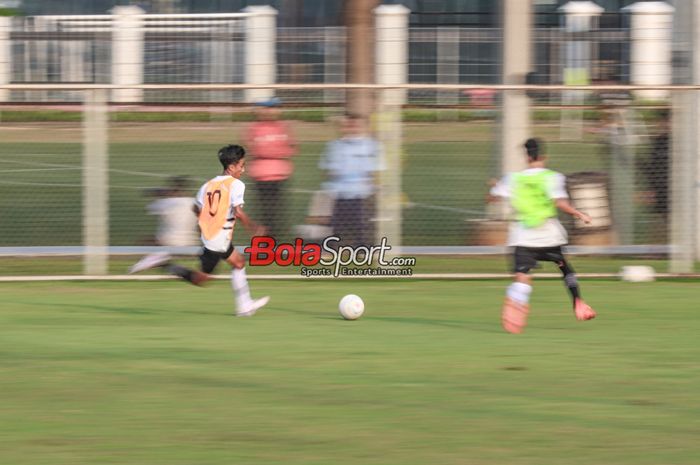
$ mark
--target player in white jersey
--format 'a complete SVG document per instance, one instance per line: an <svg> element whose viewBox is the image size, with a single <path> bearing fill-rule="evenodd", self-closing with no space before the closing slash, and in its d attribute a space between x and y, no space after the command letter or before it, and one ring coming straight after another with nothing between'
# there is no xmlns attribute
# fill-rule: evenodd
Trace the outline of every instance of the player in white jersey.
<svg viewBox="0 0 700 465"><path fill-rule="evenodd" d="M148 213L157 216L159 221L156 239L158 245L168 247L181 247L192 246L198 244L197 223L197 217L191 214L196 200L186 193L186 189L188 181L186 177L178 176L170 179L166 188L152 190L147 193L158 198L147 206Z"/></svg>
<svg viewBox="0 0 700 465"><path fill-rule="evenodd" d="M532 278L529 274L530 270L537 266L538 261L550 261L557 264L572 298L574 313L578 320L588 320L594 318L597 314L582 300L575 273L563 255L562 248L567 242L567 233L557 218L557 210L567 213L586 223L591 223L591 218L573 207L568 201L568 197L565 187L565 177L561 174L545 168L545 159L541 143L536 139L530 139L524 144L527 154L528 168L520 172L508 175L493 186L490 192L491 199L501 198L508 199L517 217L509 231L508 246L514 247L514 281L508 288L502 315L502 323L505 330L512 333L520 333L524 329L529 311L529 297L532 290Z"/></svg>
<svg viewBox="0 0 700 465"><path fill-rule="evenodd" d="M185 194L186 178L180 177L175 177L170 179L168 188L148 190L147 195L159 197L147 206L148 214L157 215L159 219L158 229L155 235L156 244L167 248L191 246L198 243L198 237L197 218L192 213L195 203L195 199ZM157 262L167 255L161 251L144 257L136 266L145 263Z"/></svg>
<svg viewBox="0 0 700 465"><path fill-rule="evenodd" d="M195 200L195 208L201 233L201 239L204 246L200 258L201 271L192 270L170 262L170 257L166 255L144 259L132 267L130 272L134 273L156 267L165 267L169 272L194 284L199 285L210 279L210 275L220 261L224 260L232 266L232 285L236 296L237 316L251 316L269 301L269 297L253 300L250 295L245 269L245 257L234 249L232 240L234 224L238 220L255 235L263 234L263 228L255 224L243 210L245 186L239 179L245 170L245 149L238 145L229 145L219 150L218 157L223 167L223 173L204 184L199 190Z"/></svg>

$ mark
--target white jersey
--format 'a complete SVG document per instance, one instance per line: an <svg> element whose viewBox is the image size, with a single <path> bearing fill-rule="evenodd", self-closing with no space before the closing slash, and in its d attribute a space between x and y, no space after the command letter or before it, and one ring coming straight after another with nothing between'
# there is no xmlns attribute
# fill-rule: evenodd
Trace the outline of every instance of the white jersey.
<svg viewBox="0 0 700 465"><path fill-rule="evenodd" d="M156 235L158 243L161 245L174 247L195 245L197 242L197 220L193 208L195 204L194 200L190 197L165 197L157 200L148 205L148 212L154 215L158 215L160 218L158 230Z"/></svg>
<svg viewBox="0 0 700 465"><path fill-rule="evenodd" d="M519 221L513 221L510 226L507 246L517 246L537 248L554 247L564 245L568 242L567 232L557 218L550 218L540 226L529 228ZM552 200L569 198L565 187L566 177L556 172L548 186L547 193ZM498 182L490 191L491 195L512 200L513 184L513 175L507 175ZM533 175L542 172L545 168L530 168L520 172L525 175Z"/></svg>
<svg viewBox="0 0 700 465"><path fill-rule="evenodd" d="M228 175L222 175L214 178L203 185L198 192L196 199L196 205L200 209L199 222L202 242L205 248L215 252L226 252L231 245L235 218L235 207L239 206L244 204L245 183Z"/></svg>

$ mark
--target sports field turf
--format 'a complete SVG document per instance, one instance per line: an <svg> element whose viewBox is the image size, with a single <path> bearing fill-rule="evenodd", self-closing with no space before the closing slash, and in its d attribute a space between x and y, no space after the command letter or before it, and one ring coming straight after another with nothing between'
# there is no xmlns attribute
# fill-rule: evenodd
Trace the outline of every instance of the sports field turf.
<svg viewBox="0 0 700 465"><path fill-rule="evenodd" d="M412 269L414 274L424 274L467 273L471 274L496 273L507 275L511 271L510 258L502 255L474 256L449 256L421 255L416 257L416 264ZM74 256L56 257L33 257L0 257L0 277L9 276L25 276L78 275L83 274L83 261L81 257ZM633 265L653 267L656 272L663 273L669 272L669 261L661 257L642 257L570 256L570 263L578 273L603 273L612 274L619 273L622 267ZM300 268L292 266L284 267L271 265L267 266L247 266L248 275L268 275L279 274L300 275ZM137 256L111 256L109 260L109 274L122 275L126 273L129 267L143 257ZM194 267L198 266L198 260L194 257L176 257L176 261L184 265ZM535 273L541 272L559 274L558 269L552 264L544 263ZM220 266L216 272L226 274L226 266ZM162 270L149 270L147 274L163 274ZM696 263L693 270L700 274L700 263Z"/></svg>
<svg viewBox="0 0 700 465"><path fill-rule="evenodd" d="M499 310L505 281L376 281L254 282L255 295L271 294L272 304L252 319L233 318L230 287L222 281L202 290L176 282L0 284L0 463L16 465L43 464L206 465L215 464L550 465L571 464L688 465L700 463L700 384L697 301L697 282L662 282L638 285L609 281L585 281L582 292L599 312L599 319L582 323L574 320L561 282L538 282L533 298L533 313L525 335L512 336L499 329ZM350 292L363 296L368 310L360 321L344 322L334 309L339 298Z"/></svg>

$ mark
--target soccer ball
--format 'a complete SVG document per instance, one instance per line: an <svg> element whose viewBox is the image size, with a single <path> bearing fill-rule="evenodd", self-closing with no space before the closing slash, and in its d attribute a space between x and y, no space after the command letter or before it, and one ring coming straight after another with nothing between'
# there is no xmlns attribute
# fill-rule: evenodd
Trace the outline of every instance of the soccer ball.
<svg viewBox="0 0 700 465"><path fill-rule="evenodd" d="M359 318L363 314L364 310L364 303L360 297L356 295L351 294L343 297L339 304L339 311L342 317L347 320L355 320Z"/></svg>

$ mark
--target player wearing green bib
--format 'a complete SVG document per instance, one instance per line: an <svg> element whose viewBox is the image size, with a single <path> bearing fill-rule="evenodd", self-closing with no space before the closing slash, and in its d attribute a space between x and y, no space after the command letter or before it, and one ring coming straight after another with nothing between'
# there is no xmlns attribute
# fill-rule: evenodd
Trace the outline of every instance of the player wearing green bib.
<svg viewBox="0 0 700 465"><path fill-rule="evenodd" d="M582 300L575 273L565 258L561 247L568 242L567 233L557 218L558 210L571 215L586 223L591 223L591 218L573 207L568 201L564 175L546 168L541 141L530 138L524 145L527 153L528 168L520 172L508 175L493 186L490 192L490 199L504 198L509 200L515 214L515 220L510 227L508 245L514 248L514 282L508 287L502 314L502 323L505 330L512 333L521 333L525 327L529 310L529 298L532 290L530 270L536 266L538 261L550 261L555 263L562 273L564 281L572 297L574 312L577 319L588 320L597 316L592 308Z"/></svg>

